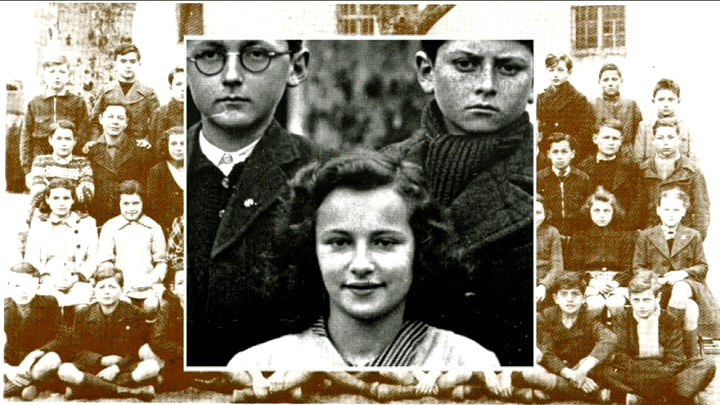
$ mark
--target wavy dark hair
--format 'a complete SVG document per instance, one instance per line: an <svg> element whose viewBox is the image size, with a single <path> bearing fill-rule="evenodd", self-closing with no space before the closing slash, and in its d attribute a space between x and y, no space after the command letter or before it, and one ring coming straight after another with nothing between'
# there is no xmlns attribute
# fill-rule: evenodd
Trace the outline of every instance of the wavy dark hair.
<svg viewBox="0 0 720 405"><path fill-rule="evenodd" d="M359 150L310 164L299 171L290 182L291 194L289 199L285 201L289 214L289 224L277 239L279 243L278 250L283 256L287 265L295 269L303 296L303 310L309 311L307 320L315 320L320 315L328 315L328 300L317 259L315 231L318 208L334 189L371 190L388 186L395 190L408 205L410 213L409 223L415 239L415 253L413 261L413 282L407 297L405 318L421 320L437 325L444 312L440 308L458 277L444 269L456 267L446 265L448 260L442 253L441 247L451 235L451 229L440 208L434 203L428 190L420 166L374 151Z"/></svg>
<svg viewBox="0 0 720 405"><path fill-rule="evenodd" d="M615 223L622 221L625 218L626 212L619 203L615 195L608 191L602 186L598 186L593 194L588 197L581 208L581 212L585 217L590 218L590 211L594 202L601 202L610 204L613 209L613 219L617 219Z"/></svg>
<svg viewBox="0 0 720 405"><path fill-rule="evenodd" d="M51 180L41 194L41 199L36 204L40 212L44 214L51 214L51 209L47 201L53 189L62 188L70 191L73 202L71 206L71 211L79 209L78 199L76 193L76 184L72 180L61 178L58 178Z"/></svg>

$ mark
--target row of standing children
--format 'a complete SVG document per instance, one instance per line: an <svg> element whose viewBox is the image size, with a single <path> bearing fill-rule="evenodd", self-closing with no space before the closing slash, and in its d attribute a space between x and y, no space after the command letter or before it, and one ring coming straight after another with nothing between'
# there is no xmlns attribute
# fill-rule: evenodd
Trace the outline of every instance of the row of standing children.
<svg viewBox="0 0 720 405"><path fill-rule="evenodd" d="M657 109L657 117L642 121L636 102L620 96L619 89L623 77L615 64L605 64L598 73L603 95L592 105L567 80L572 70L572 60L565 55L548 55L546 66L551 85L538 99L538 117L541 140L538 164L536 210L537 248L537 294L540 321L558 298L548 292L557 290L557 282L567 273L583 274L589 281L588 289L583 289L583 305L592 320L600 318L613 324L622 318L632 294L628 290L630 279L646 270L656 273L661 287L662 306L683 325L682 333L687 359L698 359L698 335L713 339L720 339L720 313L717 302L705 282L708 268L702 246L709 223L709 201L705 180L693 152L693 141L685 124L674 115L680 99L680 86L670 79L661 79L654 88L653 101ZM538 321L538 337L543 323Z"/></svg>
<svg viewBox="0 0 720 405"><path fill-rule="evenodd" d="M127 391L124 387L182 371L183 345L183 303L174 292L183 297L184 289L182 218L184 199L184 68L174 68L167 77L173 93L170 103L161 107L153 90L135 78L141 54L133 44L121 44L114 52L117 79L102 89L89 117L83 98L68 91L70 65L64 56L54 55L43 60L45 92L28 103L20 144L21 162L31 194L29 230L21 233L22 262L11 270L10 297L5 299L5 394L33 398L37 393L37 383L55 375L72 387L91 386L114 395L152 398L152 388ZM55 329L40 332L30 327L37 322ZM153 359L155 366L136 361ZM87 396L100 395L89 390Z"/></svg>

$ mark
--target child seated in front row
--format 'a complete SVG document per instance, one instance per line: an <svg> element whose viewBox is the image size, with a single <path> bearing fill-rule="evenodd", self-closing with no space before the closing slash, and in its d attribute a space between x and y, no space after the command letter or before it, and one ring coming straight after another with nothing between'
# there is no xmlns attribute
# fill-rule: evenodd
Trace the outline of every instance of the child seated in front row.
<svg viewBox="0 0 720 405"><path fill-rule="evenodd" d="M670 79L664 78L658 81L654 88L653 95L653 103L657 110L657 115L649 118L641 122L635 139L634 154L634 159L638 164L649 158L654 157L656 152L653 142L653 128L658 119L674 118L677 122L678 132L681 139L680 153L688 157L692 158L696 157L695 144L689 128L682 120L677 117L676 110L681 101L680 96L680 86L674 81Z"/></svg>
<svg viewBox="0 0 720 405"><path fill-rule="evenodd" d="M663 403L663 398L670 404L692 404L692 398L709 384L715 373L715 365L708 358L687 363L683 351L683 339L681 329L682 320L660 309L660 294L661 287L656 274L647 270L639 270L629 284L629 292L631 307L622 312L613 324L613 329L618 339L616 358L609 367L603 368L603 374L614 390L627 393L626 404L637 404L638 396L653 403Z"/></svg>
<svg viewBox="0 0 720 405"><path fill-rule="evenodd" d="M143 308L149 321L155 318L160 305L160 298L164 289L163 282L167 271L166 256L166 243L161 226L143 213L142 186L136 180L128 180L121 183L118 188L121 215L111 219L101 229L98 248L99 263L111 263L123 272L126 280L124 294L136 305Z"/></svg>
<svg viewBox="0 0 720 405"><path fill-rule="evenodd" d="M45 221L37 218L32 222L28 236L24 260L34 265L41 273L41 294L54 296L63 310L63 314L70 326L75 312L89 305L92 297L92 289L89 280L96 267L98 237L96 223L92 217L79 215L72 210L76 201L74 184L68 179L54 179L42 193L45 205L49 207L50 215ZM40 211L46 211L45 206Z"/></svg>
<svg viewBox="0 0 720 405"><path fill-rule="evenodd" d="M662 192L657 203L656 213L660 217L662 224L642 231L637 240L633 262L633 270L635 274L647 269L658 274L663 293L663 306L667 306L668 311L684 322L685 355L689 358L698 357L698 332L703 336L715 339L720 338L720 312L715 298L706 283L708 267L704 252L702 239L699 232L679 224L690 206L688 195L677 187Z"/></svg>
<svg viewBox="0 0 720 405"><path fill-rule="evenodd" d="M552 212L554 216L547 222L555 227L564 236L571 236L584 226L579 216L581 207L585 200L592 192L590 179L587 174L578 169L570 166L575 154L574 140L570 135L562 133L554 133L543 142L543 150L551 160L552 166L537 173L537 192L545 197L545 208Z"/></svg>
<svg viewBox="0 0 720 405"><path fill-rule="evenodd" d="M588 311L591 317L597 317L601 315L606 306L611 317L624 309L627 296L627 284L632 275L632 267L633 251L636 239L636 232L622 230L623 212L614 195L600 186L587 200L581 212L592 221L591 227L580 232L570 239L569 248L570 263L568 269L590 275L589 284L586 291L586 302Z"/></svg>
<svg viewBox="0 0 720 405"><path fill-rule="evenodd" d="M61 355L65 355L68 332L64 322L56 299L51 296L37 295L39 284L40 273L31 263L21 262L11 267L8 275L8 298L5 298L4 321L4 330L5 336L3 373L4 377L4 399L19 394L26 400L34 399L38 390L37 385L53 374L61 364Z"/></svg>
<svg viewBox="0 0 720 405"><path fill-rule="evenodd" d="M550 217L545 209L545 198L540 194L536 194L535 201L536 253L536 282L535 297L538 304L538 311L548 306L547 293L552 287L553 283L563 272L563 257L561 237L557 229L551 225L547 224L546 219Z"/></svg>
<svg viewBox="0 0 720 405"><path fill-rule="evenodd" d="M556 304L539 315L537 321L537 338L542 357L539 365L529 371L522 371L522 376L528 386L536 390L537 399L547 399L546 396L556 399L586 399L592 396L599 395L603 401L609 396L608 392L601 389L602 380L599 367L605 362L610 360L615 350L616 336L598 320L590 316L584 304L586 286L583 273L567 272L556 281L552 296Z"/></svg>

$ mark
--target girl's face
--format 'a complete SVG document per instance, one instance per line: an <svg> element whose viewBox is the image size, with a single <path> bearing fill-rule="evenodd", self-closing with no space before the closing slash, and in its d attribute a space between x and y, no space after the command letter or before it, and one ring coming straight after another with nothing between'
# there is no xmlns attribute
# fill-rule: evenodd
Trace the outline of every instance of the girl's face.
<svg viewBox="0 0 720 405"><path fill-rule="evenodd" d="M113 305L118 302L122 293L122 289L116 280L112 277L100 281L95 285L94 290L96 300L102 305L108 307Z"/></svg>
<svg viewBox="0 0 720 405"><path fill-rule="evenodd" d="M317 256L324 284L329 296L331 317L349 317L354 319L375 320L393 314L404 313L406 299L413 280L412 266L415 250L414 235L409 223L409 208L401 196L389 186L370 190L360 191L342 188L336 189L329 194L318 209L315 232Z"/></svg>
<svg viewBox="0 0 720 405"><path fill-rule="evenodd" d="M544 207L543 203L539 202L540 201L535 201L535 227L538 228L544 221L546 216Z"/></svg>
<svg viewBox="0 0 720 405"><path fill-rule="evenodd" d="M168 136L168 149L171 160L178 161L184 161L185 141L185 134L173 134Z"/></svg>
<svg viewBox="0 0 720 405"><path fill-rule="evenodd" d="M599 201L594 201L590 209L591 219L597 226L602 227L609 225L612 220L614 210L611 204L607 202Z"/></svg>
<svg viewBox="0 0 720 405"><path fill-rule="evenodd" d="M54 215L60 218L66 218L71 212L71 208L74 202L71 190L63 188L55 188L51 190L46 198L46 201Z"/></svg>
<svg viewBox="0 0 720 405"><path fill-rule="evenodd" d="M438 49L434 63L419 53L419 66L420 84L426 92L433 92L444 119L448 131L452 134L459 135L494 132L508 125L519 118L525 111L533 89L533 54L527 47L517 41L477 40L454 40L445 42Z"/></svg>

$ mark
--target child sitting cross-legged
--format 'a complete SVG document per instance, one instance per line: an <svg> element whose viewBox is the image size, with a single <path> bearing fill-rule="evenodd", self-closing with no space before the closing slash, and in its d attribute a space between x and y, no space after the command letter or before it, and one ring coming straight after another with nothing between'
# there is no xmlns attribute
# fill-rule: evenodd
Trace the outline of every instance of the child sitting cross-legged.
<svg viewBox="0 0 720 405"><path fill-rule="evenodd" d="M587 399L600 397L602 403L609 398L609 392L601 388L603 382L598 367L611 359L615 349L616 337L606 326L590 316L584 304L586 286L583 273L567 272L556 281L552 295L556 305L544 311L537 319L537 336L539 348L542 353L542 359L536 368L521 372L528 387L538 390L537 399L545 399L546 395L554 399Z"/></svg>
<svg viewBox="0 0 720 405"><path fill-rule="evenodd" d="M34 399L38 391L38 385L53 375L61 363L61 357L66 355L65 350L67 343L67 329L63 321L57 301L53 296L37 295L39 283L40 273L31 263L21 262L11 267L5 277L8 281L7 292L9 297L5 298L4 315L4 328L5 336L3 373L4 377L4 399L20 394L25 400Z"/></svg>
<svg viewBox="0 0 720 405"><path fill-rule="evenodd" d="M636 232L622 230L623 211L614 195L600 186L587 200L581 211L584 215L589 216L592 222L591 227L580 232L571 239L569 244L570 258L569 269L590 275L589 285L586 291L587 310L592 317L598 317L607 308L611 316L623 310L627 296L627 284L632 275L632 260L636 237Z"/></svg>

